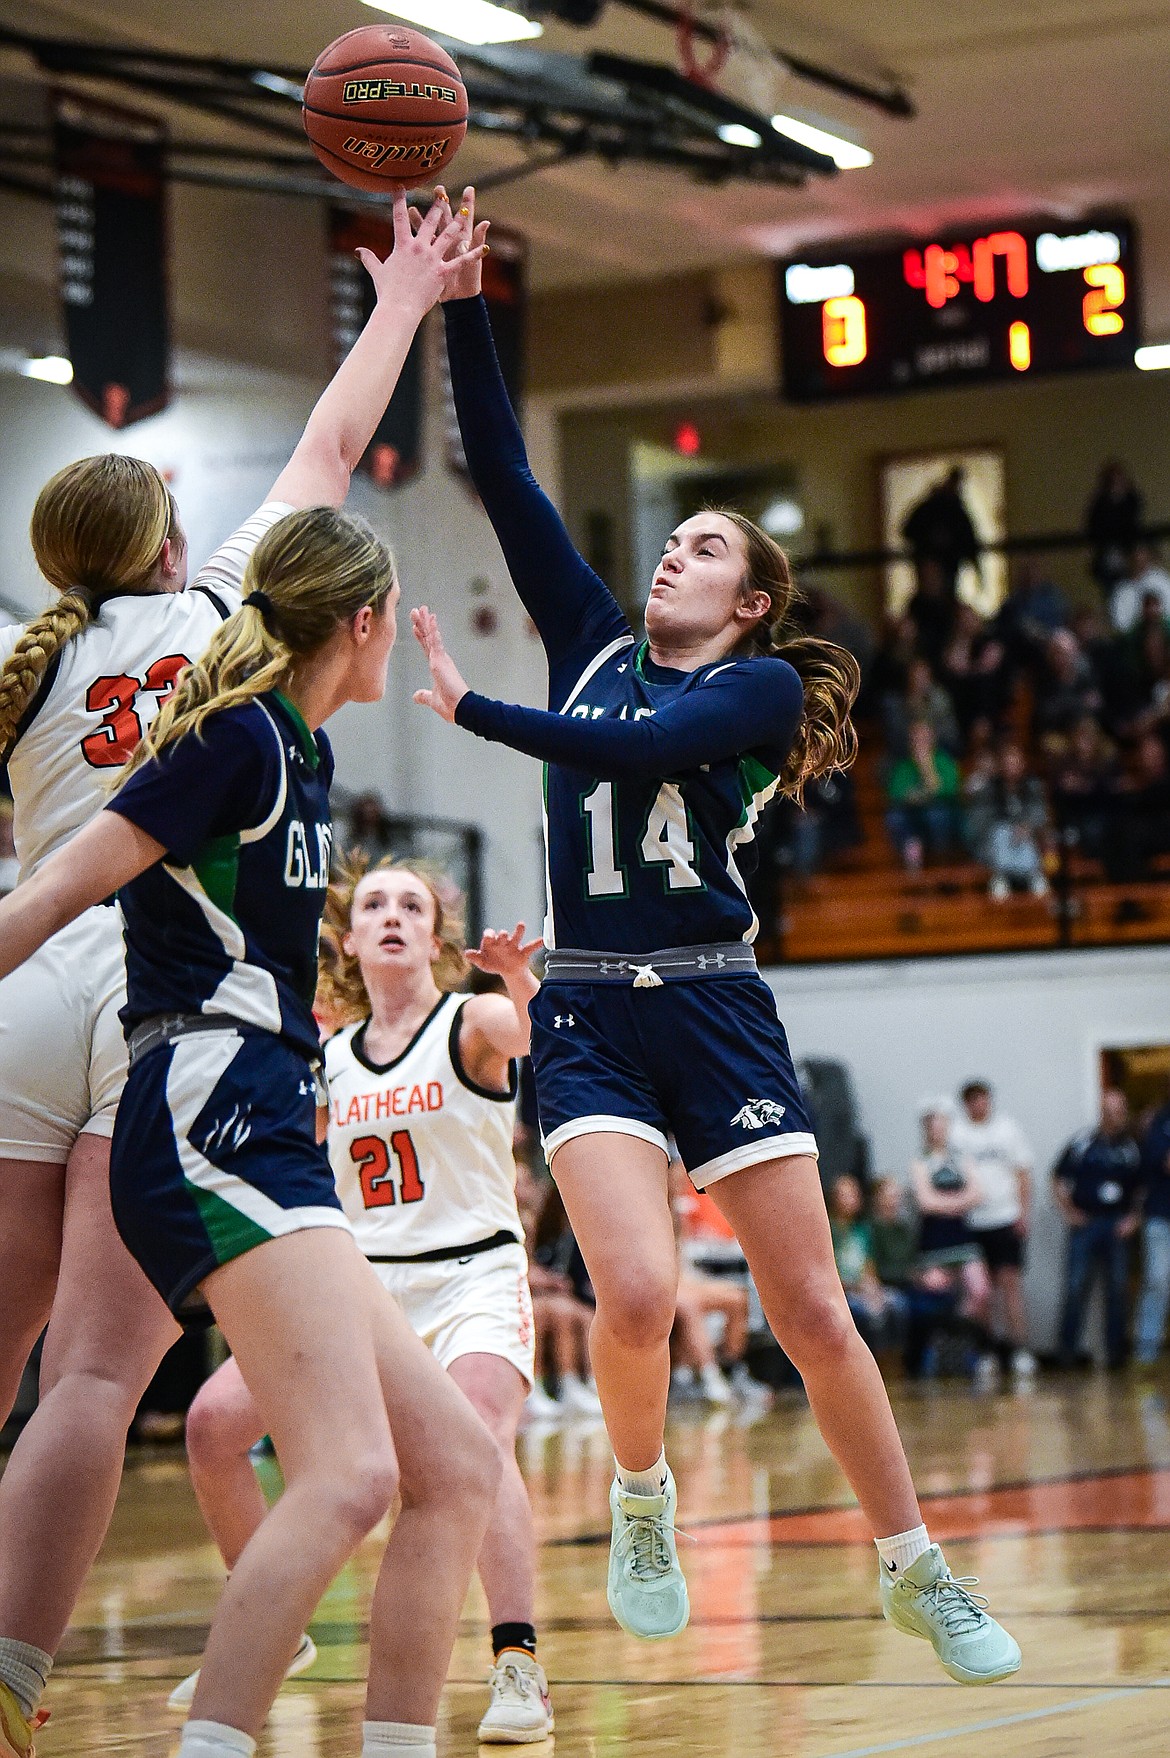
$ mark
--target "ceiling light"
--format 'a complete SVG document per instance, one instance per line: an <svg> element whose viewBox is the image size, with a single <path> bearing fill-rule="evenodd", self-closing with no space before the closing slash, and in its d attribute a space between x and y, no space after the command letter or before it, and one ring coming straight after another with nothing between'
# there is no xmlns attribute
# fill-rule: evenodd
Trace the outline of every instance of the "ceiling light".
<svg viewBox="0 0 1170 1758"><path fill-rule="evenodd" d="M790 497L782 495L771 501L761 514L760 523L764 530L774 537L787 537L796 535L804 527L804 513L798 503Z"/></svg>
<svg viewBox="0 0 1170 1758"><path fill-rule="evenodd" d="M771 118L772 128L794 141L831 158L841 170L865 168L873 164L873 154L863 147L788 115L778 114Z"/></svg>
<svg viewBox="0 0 1170 1758"><path fill-rule="evenodd" d="M1134 360L1137 367L1145 371L1170 369L1170 343L1140 347L1135 350Z"/></svg>
<svg viewBox="0 0 1170 1758"><path fill-rule="evenodd" d="M515 41L539 37L542 33L542 25L490 0L364 0L368 4L424 28L470 44L482 44Z"/></svg>
<svg viewBox="0 0 1170 1758"><path fill-rule="evenodd" d="M23 376L59 385L69 385L73 379L73 368L70 360L62 356L50 355L43 357L33 357L26 359L20 369Z"/></svg>
<svg viewBox="0 0 1170 1758"><path fill-rule="evenodd" d="M762 137L758 132L741 124L733 123L719 126L717 133L720 140L729 145L751 148L759 148L762 144Z"/></svg>

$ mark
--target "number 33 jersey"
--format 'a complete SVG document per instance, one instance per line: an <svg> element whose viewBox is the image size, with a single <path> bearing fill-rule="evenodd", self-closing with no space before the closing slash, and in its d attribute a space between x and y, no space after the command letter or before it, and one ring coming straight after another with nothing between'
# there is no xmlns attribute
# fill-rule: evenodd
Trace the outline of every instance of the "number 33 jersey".
<svg viewBox="0 0 1170 1758"><path fill-rule="evenodd" d="M23 879L89 822L107 802L112 777L127 761L186 666L200 658L225 618L239 608L241 582L248 557L267 530L293 508L270 501L231 536L182 593L119 594L105 601L91 624L58 652L21 722L8 764L14 803L14 837ZM0 630L0 663L7 661L24 629L20 626Z"/></svg>
<svg viewBox="0 0 1170 1758"><path fill-rule="evenodd" d="M459 1051L460 1017L468 996L448 995L437 1005L405 1050L389 1063L377 1064L365 1050L367 1021L344 1029L328 1041L324 1056L330 1096L328 1148L338 1194L364 1254L371 1258L414 1258L437 1251L457 1256L457 1250L499 1234L524 1239L515 1199L515 1166L512 1149L517 1072L511 1065L508 1091L494 1093L478 1084L467 1074Z"/></svg>

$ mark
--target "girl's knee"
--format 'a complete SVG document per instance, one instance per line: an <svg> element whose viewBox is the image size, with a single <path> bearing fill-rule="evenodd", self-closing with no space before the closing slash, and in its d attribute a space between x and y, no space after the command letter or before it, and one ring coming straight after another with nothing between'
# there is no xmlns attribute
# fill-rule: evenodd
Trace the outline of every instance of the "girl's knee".
<svg viewBox="0 0 1170 1758"><path fill-rule="evenodd" d="M597 1290L597 1309L595 1323L625 1347L642 1349L667 1342L675 1320L678 1296L677 1283L673 1277L656 1276L651 1272L641 1276L634 1273L613 1280L602 1290Z"/></svg>
<svg viewBox="0 0 1170 1758"><path fill-rule="evenodd" d="M858 1333L855 1321L839 1283L836 1287L815 1285L803 1289L774 1315L769 1313L769 1320L782 1347L799 1369L816 1366L829 1367L842 1360L857 1343Z"/></svg>

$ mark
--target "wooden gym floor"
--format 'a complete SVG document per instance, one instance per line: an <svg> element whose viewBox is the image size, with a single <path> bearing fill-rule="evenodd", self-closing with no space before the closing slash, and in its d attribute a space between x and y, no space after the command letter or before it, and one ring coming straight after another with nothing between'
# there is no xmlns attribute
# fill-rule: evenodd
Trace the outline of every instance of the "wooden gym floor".
<svg viewBox="0 0 1170 1758"><path fill-rule="evenodd" d="M927 1758L1051 1758L1165 1755L1170 1740L1170 1382L1146 1387L1104 1376L1043 1380L1030 1392L977 1396L960 1387L897 1388L895 1401L933 1534L945 1541L955 1574L975 1573L1024 1649L1024 1670L995 1688L961 1688L943 1676L927 1646L890 1631L877 1612L874 1551L802 1403L792 1399L755 1423L682 1411L672 1422L669 1449L680 1484L680 1520L695 1542L680 1544L692 1596L692 1624L672 1643L640 1644L613 1626L604 1599L609 1458L602 1429L581 1425L527 1434L521 1452L539 1518L541 1655L553 1687L558 1758L656 1758L683 1753L688 1758L862 1758L901 1751ZM133 1453L110 1537L91 1579L49 1691L52 1720L37 1742L43 1758L97 1754L160 1758L175 1751L178 1720L164 1708L167 1691L196 1663L220 1582L177 1449ZM312 1628L321 1656L311 1675L285 1687L270 1719L261 1758L338 1758L359 1753L365 1607L380 1548L373 1539L323 1602ZM453 1658L440 1733L441 1756L473 1748L488 1656L483 1603L476 1585Z"/></svg>

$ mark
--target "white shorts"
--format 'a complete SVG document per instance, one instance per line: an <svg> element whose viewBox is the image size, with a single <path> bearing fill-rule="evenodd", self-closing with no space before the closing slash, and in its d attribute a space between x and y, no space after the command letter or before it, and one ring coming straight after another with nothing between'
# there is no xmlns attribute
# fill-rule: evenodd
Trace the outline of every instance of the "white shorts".
<svg viewBox="0 0 1170 1758"><path fill-rule="evenodd" d="M115 906L96 906L55 935L23 965L0 982L0 1158L64 1164L81 1132L110 1138L127 1071L127 1051L118 1013L125 1000L125 964L122 915Z"/></svg>
<svg viewBox="0 0 1170 1758"><path fill-rule="evenodd" d="M520 1244L510 1244L468 1258L426 1263L377 1263L373 1265L384 1286L398 1300L409 1323L445 1370L460 1356L477 1353L499 1356L513 1364L531 1387L534 1382L534 1331L526 1252Z"/></svg>

